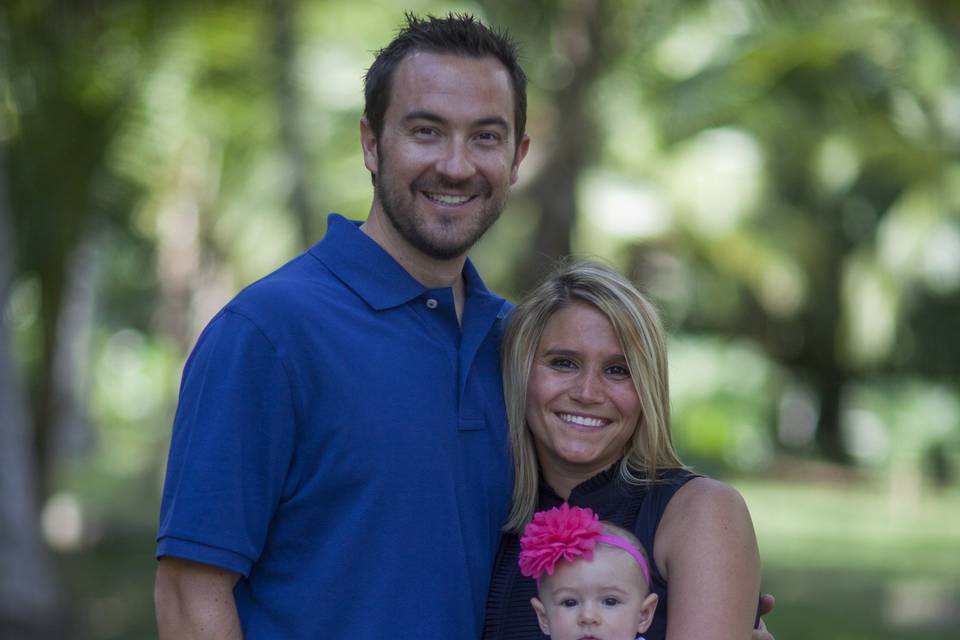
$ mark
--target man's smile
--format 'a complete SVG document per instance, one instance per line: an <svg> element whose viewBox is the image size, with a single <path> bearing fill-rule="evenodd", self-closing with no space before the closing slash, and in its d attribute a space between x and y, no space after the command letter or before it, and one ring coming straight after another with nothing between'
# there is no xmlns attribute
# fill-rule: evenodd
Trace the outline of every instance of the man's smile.
<svg viewBox="0 0 960 640"><path fill-rule="evenodd" d="M430 201L440 205L449 206L458 206L464 204L477 196L465 195L446 194L436 192L420 191Z"/></svg>

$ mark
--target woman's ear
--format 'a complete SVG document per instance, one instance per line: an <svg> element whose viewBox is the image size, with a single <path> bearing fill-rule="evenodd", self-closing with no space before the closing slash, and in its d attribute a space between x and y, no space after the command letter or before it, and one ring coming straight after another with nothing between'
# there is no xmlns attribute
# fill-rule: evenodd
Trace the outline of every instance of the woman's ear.
<svg viewBox="0 0 960 640"><path fill-rule="evenodd" d="M653 618L658 602L658 595L655 593L650 593L644 600L641 609L641 617L638 626L638 633L643 633L649 628L652 623Z"/></svg>
<svg viewBox="0 0 960 640"><path fill-rule="evenodd" d="M536 613L541 631L548 636L550 635L548 623L544 604L536 597L533 597L530 602Z"/></svg>

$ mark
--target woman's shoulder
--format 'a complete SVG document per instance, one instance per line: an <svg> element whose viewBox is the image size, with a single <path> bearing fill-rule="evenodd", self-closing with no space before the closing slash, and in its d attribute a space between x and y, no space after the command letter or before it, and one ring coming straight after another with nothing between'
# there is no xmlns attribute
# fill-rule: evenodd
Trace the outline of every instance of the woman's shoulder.
<svg viewBox="0 0 960 640"><path fill-rule="evenodd" d="M668 555L672 552L688 553L691 547L702 546L708 539L712 544L755 545L752 523L746 503L741 494L733 487L723 482L708 477L698 476L687 482L676 492L665 511L657 535L657 551Z"/></svg>
<svg viewBox="0 0 960 640"><path fill-rule="evenodd" d="M731 510L746 510L746 504L741 494L733 486L718 480L704 476L692 476L678 488L669 508L668 515L670 511L683 511L695 514L702 512L706 515L710 512L718 511L725 512Z"/></svg>

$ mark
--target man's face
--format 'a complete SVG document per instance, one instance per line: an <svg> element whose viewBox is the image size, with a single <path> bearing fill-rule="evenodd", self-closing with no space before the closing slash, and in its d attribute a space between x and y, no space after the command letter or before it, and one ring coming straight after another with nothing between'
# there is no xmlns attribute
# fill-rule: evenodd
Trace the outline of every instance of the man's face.
<svg viewBox="0 0 960 640"><path fill-rule="evenodd" d="M393 76L389 106L385 115L382 134L378 138L365 120L362 125L365 166L376 175L374 208L393 227L401 241L428 257L446 260L462 256L498 218L528 146L526 137L518 147L514 138L513 97L509 74L503 65L494 57L474 58L451 55L416 52L402 59Z"/></svg>

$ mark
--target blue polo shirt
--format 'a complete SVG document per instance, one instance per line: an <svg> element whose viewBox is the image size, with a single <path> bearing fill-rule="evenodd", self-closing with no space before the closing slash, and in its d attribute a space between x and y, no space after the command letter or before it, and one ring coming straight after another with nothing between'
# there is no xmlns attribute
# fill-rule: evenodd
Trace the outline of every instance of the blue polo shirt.
<svg viewBox="0 0 960 640"><path fill-rule="evenodd" d="M161 509L157 553L219 566L243 575L234 591L245 638L404 638L477 640L481 632L484 605L500 531L508 509L512 481L497 351L508 303L487 290L470 262L464 268L466 295L462 329L456 318L452 289L426 289L352 222L331 214L326 237L312 249L241 292L207 325L185 367L174 425Z"/></svg>

